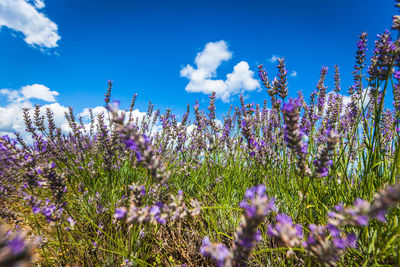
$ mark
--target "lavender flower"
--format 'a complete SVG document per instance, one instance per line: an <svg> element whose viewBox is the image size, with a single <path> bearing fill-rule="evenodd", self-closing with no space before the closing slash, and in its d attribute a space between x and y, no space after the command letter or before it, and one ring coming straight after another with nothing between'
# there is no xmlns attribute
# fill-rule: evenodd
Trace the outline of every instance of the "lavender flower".
<svg viewBox="0 0 400 267"><path fill-rule="evenodd" d="M32 257L35 250L39 243L39 239L38 238L31 241L25 240L26 233L23 232L19 233L15 233L8 231L4 226L0 226L0 266L29 266L31 263Z"/></svg>
<svg viewBox="0 0 400 267"><path fill-rule="evenodd" d="M268 225L268 233L270 236L274 236L278 238L284 245L290 248L298 247L302 244L303 234L303 229L301 224L294 224L292 218L285 214L276 214L276 220L277 222L275 226Z"/></svg>
<svg viewBox="0 0 400 267"><path fill-rule="evenodd" d="M190 202L190 207L187 207L183 199L183 193L180 191L177 196L171 195L170 198L171 198L170 202L165 204L159 202L153 205L141 207L139 206L140 202L134 202L138 199L134 191L132 192L131 203L129 209L122 207L116 208L114 214L114 218L118 220L124 220L126 223L131 224L144 222L148 222L152 224L164 224L168 221L172 221L179 218L181 219L187 216L187 215L196 216L200 213L201 207L200 203L197 201L192 199Z"/></svg>
<svg viewBox="0 0 400 267"><path fill-rule="evenodd" d="M309 175L310 171L307 162L307 145L303 141L303 133L299 127L299 100L290 98L288 102L283 104L282 112L284 116L285 124L284 132L286 141L288 145L288 147L292 149L295 154L298 158L297 164L300 171L304 174Z"/></svg>
<svg viewBox="0 0 400 267"><path fill-rule="evenodd" d="M385 221L385 217L384 217L388 210L396 205L400 202L400 183L391 186L387 186L386 188L378 190L380 191L376 193L375 193L373 202L371 203L371 207L368 215L371 217L378 219L380 221Z"/></svg>
<svg viewBox="0 0 400 267"><path fill-rule="evenodd" d="M268 78L267 73L263 67L263 65L261 64L259 65L258 66L258 73L259 77L261 80L265 88L268 90L271 88L270 82Z"/></svg>
<svg viewBox="0 0 400 267"><path fill-rule="evenodd" d="M285 58L281 58L279 59L278 60L278 71L279 69L278 78L277 89L280 97L284 100L288 94L287 81L287 72L285 64Z"/></svg>
<svg viewBox="0 0 400 267"><path fill-rule="evenodd" d="M334 90L336 93L339 93L341 89L340 84L340 75L339 68L336 64L334 67L335 68L334 81L335 82L334 85L335 85Z"/></svg>
<svg viewBox="0 0 400 267"><path fill-rule="evenodd" d="M339 205L335 206L335 211L328 213L329 217L329 224L337 226L345 226L349 225L356 226L367 226L370 219L376 219L380 221L385 221L385 215L389 209L395 206L400 200L400 184L396 184L392 186L388 186L384 189L380 189L374 196L374 200L370 204L367 200L358 199L354 202L353 206L347 207L343 207L343 205Z"/></svg>
<svg viewBox="0 0 400 267"><path fill-rule="evenodd" d="M271 211L275 210L274 199L269 197L265 193L266 189L264 185L260 185L246 190L244 198L240 205L244 210L240 224L234 236L231 250L228 250L223 244L211 244L208 237L204 237L202 246L200 250L201 254L212 257L218 266L242 266L247 260L250 255L252 249L261 238L260 233L257 229L260 224Z"/></svg>
<svg viewBox="0 0 400 267"><path fill-rule="evenodd" d="M110 102L111 94L112 87L113 81L109 80L108 81L108 86L106 94L103 96L105 96L104 101L106 104L106 105Z"/></svg>
<svg viewBox="0 0 400 267"><path fill-rule="evenodd" d="M214 260L217 267L228 267L232 266L232 255L228 248L222 244L215 244L211 243L208 237L205 237L202 242L202 245L200 249L200 253L204 256L208 256L212 258Z"/></svg>
<svg viewBox="0 0 400 267"><path fill-rule="evenodd" d="M316 168L315 174L319 177L324 177L328 175L328 166L332 165L332 160L329 159L330 154L332 153L335 147L339 140L339 136L334 130L330 129L329 128L326 132L327 138L327 142L326 147L320 148L317 155L316 159L314 160L314 164Z"/></svg>
<svg viewBox="0 0 400 267"><path fill-rule="evenodd" d="M335 211L328 213L329 218L328 220L331 225L337 226L344 226L348 225L357 226L364 226L368 225L369 218L368 216L370 205L366 200L358 199L354 202L354 206L344 208L342 204L335 206Z"/></svg>
<svg viewBox="0 0 400 267"><path fill-rule="evenodd" d="M368 72L370 76L368 79L369 82L371 82L375 79L381 80L385 80L388 76L390 72L390 68L394 61L393 57L393 53L396 48L391 38L391 35L389 31L385 31L384 33L378 36L379 40L375 41L375 48L373 52L373 55L371 59L371 63L368 68Z"/></svg>
<svg viewBox="0 0 400 267"><path fill-rule="evenodd" d="M250 255L252 249L260 239L260 235L257 229L258 226L270 212L275 210L274 199L265 194L266 189L264 185L259 185L257 186L246 190L245 196L243 200L240 204L240 207L244 209L244 213L242 217L241 222L235 234L235 238L232 245L233 261L233 265L239 265L245 262Z"/></svg>
<svg viewBox="0 0 400 267"><path fill-rule="evenodd" d="M303 244L304 247L309 254L317 258L317 260L329 266L336 266L336 263L349 247L355 247L356 243L356 239L354 235L345 234L339 231L336 227L328 225L326 226L319 226L312 224L309 227L310 232L306 240Z"/></svg>
<svg viewBox="0 0 400 267"><path fill-rule="evenodd" d="M317 91L318 99L317 101L318 115L321 117L323 113L325 101L326 91L327 93L327 88L324 84L325 79L327 74L328 68L329 67L322 67L320 73L320 78L317 85Z"/></svg>
<svg viewBox="0 0 400 267"><path fill-rule="evenodd" d="M126 218L127 213L127 209L124 207L119 208L115 209L114 218L118 220L122 220Z"/></svg>

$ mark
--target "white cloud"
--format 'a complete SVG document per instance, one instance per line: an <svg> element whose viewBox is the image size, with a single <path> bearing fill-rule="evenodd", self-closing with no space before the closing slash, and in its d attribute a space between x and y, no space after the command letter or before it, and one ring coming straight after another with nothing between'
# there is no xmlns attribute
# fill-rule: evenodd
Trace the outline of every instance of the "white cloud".
<svg viewBox="0 0 400 267"><path fill-rule="evenodd" d="M58 26L44 14L38 11L38 9L43 8L44 4L42 0L33 1L35 6L25 0L0 0L0 28L3 26L7 27L17 32L21 32L24 36L24 41L28 44L42 49L49 48L53 48L58 46L57 42L62 38L58 34Z"/></svg>
<svg viewBox="0 0 400 267"><path fill-rule="evenodd" d="M0 133L12 136L14 132L19 132L25 140L31 141L30 135L25 130L25 124L22 115L22 109L25 108L33 109L34 106L30 99L38 99L47 102L55 102L55 96L59 96L59 93L55 91L51 91L48 87L40 84L35 84L24 86L20 90L7 89L0 89L0 95L6 95L8 103L4 106L0 106ZM57 125L64 127L63 125L67 125L64 116L64 112L69 110L58 103L50 103L42 106L41 112L43 116L47 107L53 111L54 115L54 119Z"/></svg>
<svg viewBox="0 0 400 267"><path fill-rule="evenodd" d="M1 89L0 92L1 95L5 95L7 96L7 100L11 102L12 101L16 101L20 96L19 92L14 90L6 89Z"/></svg>
<svg viewBox="0 0 400 267"><path fill-rule="evenodd" d="M200 92L205 94L209 94L212 92L216 92L216 96L225 102L229 102L231 96L245 91L251 91L259 88L259 82L253 78L254 72L250 70L247 62L242 61L235 66L232 73L227 74L226 80L216 79L211 79L217 76L216 71L223 61L231 60L232 56L232 52L229 51L225 41L222 40L217 42L210 42L205 46L204 50L198 53L195 59L196 69L189 65L181 69L180 76L189 79L189 82L185 89L188 92Z"/></svg>
<svg viewBox="0 0 400 267"><path fill-rule="evenodd" d="M35 98L36 99L42 100L48 102L55 102L55 96L57 96L60 94L56 91L52 91L47 87L43 85L39 84L34 84L32 85L28 85L21 88L21 93L24 98L29 99Z"/></svg>
<svg viewBox="0 0 400 267"><path fill-rule="evenodd" d="M297 71L293 71L290 73L290 77L297 77L298 74Z"/></svg>
<svg viewBox="0 0 400 267"><path fill-rule="evenodd" d="M274 63L278 60L279 56L274 54L273 54L270 59L268 59L269 62Z"/></svg>
<svg viewBox="0 0 400 267"><path fill-rule="evenodd" d="M222 40L217 42L209 42L205 47L203 51L198 53L195 59L195 62L198 68L198 69L206 71L210 77L215 76L215 71L223 61L226 61L232 58L232 53L228 49L227 45L225 41Z"/></svg>

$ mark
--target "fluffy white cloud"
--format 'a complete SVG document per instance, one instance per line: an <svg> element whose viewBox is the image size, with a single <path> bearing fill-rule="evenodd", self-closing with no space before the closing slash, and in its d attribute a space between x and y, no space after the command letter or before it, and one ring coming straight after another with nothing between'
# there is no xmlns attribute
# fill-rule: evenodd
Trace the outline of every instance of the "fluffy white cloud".
<svg viewBox="0 0 400 267"><path fill-rule="evenodd" d="M209 94L212 92L216 92L216 96L225 102L229 102L231 96L245 91L251 91L259 88L259 82L254 78L254 72L250 70L247 62L242 61L235 66L232 73L227 74L226 80L216 79L211 79L217 76L216 71L223 61L231 60L232 56L232 52L229 51L225 41L222 40L217 42L211 42L206 45L203 51L198 53L195 59L196 68L189 65L181 69L180 76L189 79L189 82L185 89L188 92L200 92L205 94Z"/></svg>
<svg viewBox="0 0 400 267"><path fill-rule="evenodd" d="M232 53L228 49L227 45L225 41L222 40L217 42L209 42L205 47L203 51L198 53L195 59L195 63L199 70L203 70L206 74L207 78L211 77L216 75L216 70L223 61L226 61L232 58Z"/></svg>
<svg viewBox="0 0 400 267"><path fill-rule="evenodd" d="M62 38L58 34L58 26L43 14L37 10L44 7L44 2L41 0L35 0L33 5L25 0L0 0L0 28L3 26L7 27L15 31L20 32L24 35L24 40L27 44L41 48L53 48L58 46L57 42Z"/></svg>
<svg viewBox="0 0 400 267"><path fill-rule="evenodd" d="M11 103L8 105L4 107L0 107L0 131L7 132L17 131L21 131L24 130L24 123L22 117L22 108L32 108L32 104L30 103L24 102L26 103Z"/></svg>
<svg viewBox="0 0 400 267"><path fill-rule="evenodd" d="M59 95L60 94L56 91L52 91L47 87L43 85L39 84L35 84L31 85L28 85L21 88L21 93L24 98L29 99L35 98L36 99L42 100L48 102L56 102L55 97Z"/></svg>
<svg viewBox="0 0 400 267"><path fill-rule="evenodd" d="M290 74L291 77L297 77L298 74L297 71L292 71Z"/></svg>
<svg viewBox="0 0 400 267"><path fill-rule="evenodd" d="M59 93L55 91L51 91L48 87L40 84L34 84L25 86L18 90L8 89L0 89L0 95L6 95L7 97L8 104L4 106L0 106L0 132L2 135L6 134L11 135L15 132L20 132L24 139L31 141L30 135L25 132L25 124L22 115L22 109L25 108L33 109L34 106L30 99L38 99L47 102L55 102L55 96L59 96ZM44 115L46 108L50 108L53 111L56 124L64 129L67 125L64 116L64 112L68 111L68 109L58 103L52 103L41 106L42 115Z"/></svg>

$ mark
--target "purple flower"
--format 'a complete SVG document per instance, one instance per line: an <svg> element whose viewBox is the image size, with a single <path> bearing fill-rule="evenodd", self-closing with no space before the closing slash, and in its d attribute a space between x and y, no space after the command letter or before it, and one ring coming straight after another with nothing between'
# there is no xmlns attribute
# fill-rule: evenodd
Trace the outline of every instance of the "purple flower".
<svg viewBox="0 0 400 267"><path fill-rule="evenodd" d="M292 113L296 111L299 108L300 104L298 100L298 99L289 98L288 102L285 102L282 107L282 111L285 113Z"/></svg>
<svg viewBox="0 0 400 267"><path fill-rule="evenodd" d="M278 222L282 224L292 224L293 221L291 217L285 214L277 214L276 217L277 222Z"/></svg>
<svg viewBox="0 0 400 267"><path fill-rule="evenodd" d="M349 247L355 247L356 245L356 240L357 240L355 236L353 235L348 235L341 238L342 237L335 237L333 240L333 244L338 248L342 250L344 250L348 248Z"/></svg>
<svg viewBox="0 0 400 267"><path fill-rule="evenodd" d="M318 151L316 159L313 162L315 166L316 170L315 172L318 177L325 177L328 175L329 171L328 166L332 166L332 160L328 159L333 152L337 143L339 142L339 135L333 130L329 128L325 131L325 133L327 137L326 146L322 147L319 148Z"/></svg>
<svg viewBox="0 0 400 267"><path fill-rule="evenodd" d="M26 245L23 237L21 236L17 236L9 242L8 245L10 248L13 254L16 255L22 252L24 249Z"/></svg>
<svg viewBox="0 0 400 267"><path fill-rule="evenodd" d="M216 265L216 266L220 267L227 266L231 266L231 264L230 264L232 256L228 248L222 244L212 244L207 236L202 240L202 245L200 249L200 253L204 256L210 256L214 261Z"/></svg>
<svg viewBox="0 0 400 267"><path fill-rule="evenodd" d="M310 174L310 170L308 166L307 159L307 145L303 142L303 138L304 134L300 128L299 123L299 112L300 103L299 99L290 98L287 102L283 104L282 111L284 118L285 123L284 132L284 138L287 143L288 147L293 150L298 159L297 166L301 173L308 175Z"/></svg>
<svg viewBox="0 0 400 267"><path fill-rule="evenodd" d="M337 237L335 236L339 236L340 232L338 228L335 226L331 224L327 224L327 228L332 236Z"/></svg>
<svg viewBox="0 0 400 267"><path fill-rule="evenodd" d="M124 219L126 217L127 213L127 209L124 207L120 208L115 209L114 218L118 219L119 220Z"/></svg>
<svg viewBox="0 0 400 267"><path fill-rule="evenodd" d="M33 214L36 214L41 212L41 208L37 206L33 206L32 209Z"/></svg>
<svg viewBox="0 0 400 267"><path fill-rule="evenodd" d="M200 249L200 253L204 256L208 256L209 254L208 255L208 250L207 250L211 245L211 243L208 236L205 236L202 241L202 245Z"/></svg>
<svg viewBox="0 0 400 267"><path fill-rule="evenodd" d="M274 226L270 225L268 227L268 235L276 237L285 245L290 248L297 247L301 245L303 236L303 229L302 225L298 224L293 224L293 219L289 216L285 214L277 214L276 219L277 222Z"/></svg>
<svg viewBox="0 0 400 267"><path fill-rule="evenodd" d="M400 71L398 70L394 72L394 76L393 76L396 80L400 81Z"/></svg>
<svg viewBox="0 0 400 267"><path fill-rule="evenodd" d="M380 221L380 222L384 222L386 221L385 214L386 216L386 211L384 210L379 210L376 215L376 219Z"/></svg>
<svg viewBox="0 0 400 267"><path fill-rule="evenodd" d="M154 216L158 216L160 213L160 207L157 205L153 205L155 206L151 206L150 211L149 209L150 214Z"/></svg>
<svg viewBox="0 0 400 267"><path fill-rule="evenodd" d="M367 216L365 215L360 215L356 217L356 222L359 224L357 225L364 226L368 225L368 220L369 220Z"/></svg>

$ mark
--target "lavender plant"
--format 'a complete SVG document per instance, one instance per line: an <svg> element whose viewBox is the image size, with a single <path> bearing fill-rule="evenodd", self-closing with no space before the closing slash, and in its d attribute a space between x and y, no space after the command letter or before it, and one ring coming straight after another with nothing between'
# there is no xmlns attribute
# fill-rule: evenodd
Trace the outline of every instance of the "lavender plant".
<svg viewBox="0 0 400 267"><path fill-rule="evenodd" d="M399 40L400 20L397 14L392 21L392 29L378 35L373 48L369 48L367 33L361 33L356 41L353 80L349 86L342 83L338 66L333 66L334 72L331 78L327 66L322 67L316 88L309 96L289 89L286 64L290 59L279 58L277 77L270 77L262 64L258 66L260 80L266 91L265 100L248 103L244 95L239 97L240 104L223 116L217 113L218 102L216 93L211 93L205 111L199 102L188 106L181 117L170 109L160 111L150 101L144 117L135 117L134 106L142 100L135 93L126 111L119 109L124 104L112 99L113 82L108 80L104 101L105 113L96 114L90 109L90 122L78 117L70 107L65 115L70 131L65 131L57 125L52 111L39 106L23 110L23 117L30 140L24 140L19 132L14 137L0 137L0 222L25 229L28 234L42 237L40 246L22 242L22 236L7 235L2 229L0 249L0 265L21 260L21 264L27 262L32 255L31 248L37 246L35 264L46 266L144 266L149 265L172 266L199 266L203 265L232 266L297 265L315 266L319 264L331 266L400 265L400 241L398 237L400 149L399 131L400 81Z"/></svg>

